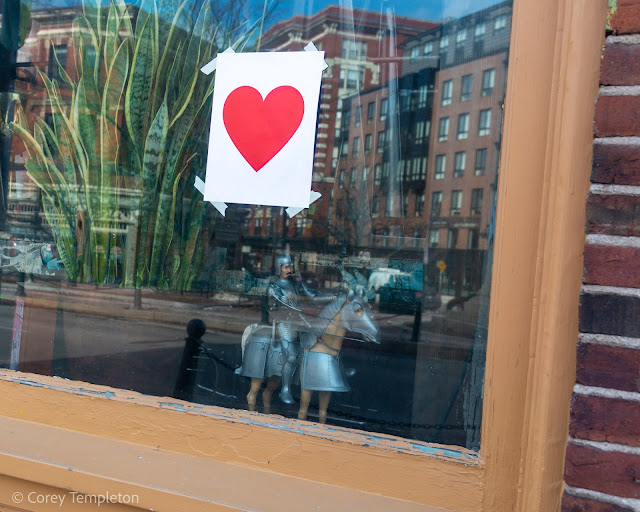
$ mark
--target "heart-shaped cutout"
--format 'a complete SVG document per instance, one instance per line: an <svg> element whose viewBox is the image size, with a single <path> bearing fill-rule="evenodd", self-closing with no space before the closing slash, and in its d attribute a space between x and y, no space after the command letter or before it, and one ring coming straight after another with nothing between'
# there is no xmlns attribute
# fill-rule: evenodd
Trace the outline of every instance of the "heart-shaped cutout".
<svg viewBox="0 0 640 512"><path fill-rule="evenodd" d="M272 90L264 100L259 92L255 88L248 86L243 86L234 90L228 95L223 108L223 121L226 129L234 145L253 169L257 172L273 158L288 142L300 126L304 113L304 99L298 90L290 86L281 86Z"/></svg>

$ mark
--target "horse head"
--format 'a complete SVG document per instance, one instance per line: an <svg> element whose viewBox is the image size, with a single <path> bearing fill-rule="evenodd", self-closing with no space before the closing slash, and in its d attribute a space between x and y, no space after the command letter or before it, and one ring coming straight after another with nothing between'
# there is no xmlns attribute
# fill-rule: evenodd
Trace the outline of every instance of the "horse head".
<svg viewBox="0 0 640 512"><path fill-rule="evenodd" d="M364 336L366 340L376 343L380 343L377 337L378 333L378 329L373 320L373 310L360 294L350 294L341 311L341 317L342 323L347 330L358 333Z"/></svg>

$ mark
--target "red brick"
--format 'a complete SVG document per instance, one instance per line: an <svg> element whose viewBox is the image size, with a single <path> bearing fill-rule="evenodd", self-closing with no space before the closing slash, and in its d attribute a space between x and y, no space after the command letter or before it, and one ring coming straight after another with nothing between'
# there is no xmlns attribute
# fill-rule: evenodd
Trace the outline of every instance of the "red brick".
<svg viewBox="0 0 640 512"><path fill-rule="evenodd" d="M586 211L587 221L587 233L602 234L620 236L640 236L640 196L634 196L604 195L595 194L591 194L587 199L587 207Z"/></svg>
<svg viewBox="0 0 640 512"><path fill-rule="evenodd" d="M616 496L631 498L640 498L640 455L620 452L611 452L588 447L569 444L567 450L565 468L565 480L567 484L576 487L597 491Z"/></svg>
<svg viewBox="0 0 640 512"><path fill-rule="evenodd" d="M619 34L631 34L640 32L640 2L637 0L617 0L617 9L611 16L609 20L609 24L612 30Z"/></svg>
<svg viewBox="0 0 640 512"><path fill-rule="evenodd" d="M577 382L584 385L608 388L626 391L640 392L640 350L635 350L630 348L614 347L589 343L579 343L577 350Z"/></svg>
<svg viewBox="0 0 640 512"><path fill-rule="evenodd" d="M594 144L593 163L591 180L595 183L613 184L626 185L640 185L640 146L609 144L599 144Z"/></svg>
<svg viewBox="0 0 640 512"><path fill-rule="evenodd" d="M640 403L627 400L593 396L575 395L572 397L571 410L570 433L573 438L635 446L640 446Z"/></svg>
<svg viewBox="0 0 640 512"><path fill-rule="evenodd" d="M602 56L600 81L601 85L636 85L640 84L640 45L630 44L611 43L606 45Z"/></svg>
<svg viewBox="0 0 640 512"><path fill-rule="evenodd" d="M580 332L606 334L627 337L640 338L640 323L638 319L640 315L640 297L620 295L612 293L598 294L583 293L580 295L579 328Z"/></svg>
<svg viewBox="0 0 640 512"><path fill-rule="evenodd" d="M590 284L640 288L640 248L621 246L586 244L584 252L584 264L585 270L583 280L586 284Z"/></svg>
<svg viewBox="0 0 640 512"><path fill-rule="evenodd" d="M595 120L595 132L597 137L636 136L640 135L640 96L601 96L598 100L596 105Z"/></svg>
<svg viewBox="0 0 640 512"><path fill-rule="evenodd" d="M562 500L562 505L561 512L634 512L632 509L615 505L609 504L594 500L569 495L565 493Z"/></svg>

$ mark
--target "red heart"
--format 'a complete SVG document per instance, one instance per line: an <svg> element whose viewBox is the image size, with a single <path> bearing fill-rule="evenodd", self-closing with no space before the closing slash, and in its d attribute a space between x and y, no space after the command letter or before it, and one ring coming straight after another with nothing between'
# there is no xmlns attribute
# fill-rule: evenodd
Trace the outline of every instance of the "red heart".
<svg viewBox="0 0 640 512"><path fill-rule="evenodd" d="M297 130L302 120L304 112L304 101L299 91L291 86L281 86L272 90L264 100L257 90L249 86L243 86L234 90L228 95L223 108L223 122L232 141L240 153L256 172L269 162L287 143Z"/></svg>

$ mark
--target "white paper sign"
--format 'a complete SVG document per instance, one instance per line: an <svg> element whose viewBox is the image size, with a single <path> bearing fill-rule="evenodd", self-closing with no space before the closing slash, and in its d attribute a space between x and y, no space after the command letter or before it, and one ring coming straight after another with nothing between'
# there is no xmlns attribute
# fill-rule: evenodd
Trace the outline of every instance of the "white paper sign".
<svg viewBox="0 0 640 512"><path fill-rule="evenodd" d="M312 176L318 104L322 71L324 67L324 52L314 51L295 52L245 53L224 52L217 56L210 136L204 194L204 199L216 203L240 203L305 208L309 207Z"/></svg>

